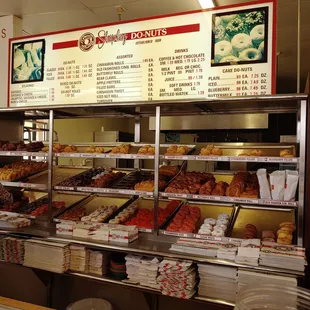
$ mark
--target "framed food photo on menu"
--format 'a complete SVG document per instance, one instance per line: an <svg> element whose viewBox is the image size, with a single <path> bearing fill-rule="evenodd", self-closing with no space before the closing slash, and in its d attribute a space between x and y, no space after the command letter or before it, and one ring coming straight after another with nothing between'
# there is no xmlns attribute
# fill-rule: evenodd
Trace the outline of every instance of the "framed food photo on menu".
<svg viewBox="0 0 310 310"><path fill-rule="evenodd" d="M269 25L268 20L269 11L268 7L262 7L260 8L248 9L215 14L212 17L213 22L212 37L212 57L211 66L221 66L247 64L266 63L268 58L268 29Z"/></svg>
<svg viewBox="0 0 310 310"><path fill-rule="evenodd" d="M40 82L44 80L44 71L45 49L45 39L40 39L38 40L25 41L18 43L13 43L12 47L11 83L14 84L20 83L35 82Z"/></svg>

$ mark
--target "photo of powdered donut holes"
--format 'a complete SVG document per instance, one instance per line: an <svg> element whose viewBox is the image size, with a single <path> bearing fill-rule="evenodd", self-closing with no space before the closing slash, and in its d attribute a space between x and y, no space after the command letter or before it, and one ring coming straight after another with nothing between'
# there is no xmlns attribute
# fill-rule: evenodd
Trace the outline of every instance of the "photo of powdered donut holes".
<svg viewBox="0 0 310 310"><path fill-rule="evenodd" d="M268 50L268 7L259 8L246 10L242 10L226 13L213 14L212 19L213 23L212 32L212 43L211 66L221 66L247 64L260 63L266 63L268 58L267 52Z"/></svg>

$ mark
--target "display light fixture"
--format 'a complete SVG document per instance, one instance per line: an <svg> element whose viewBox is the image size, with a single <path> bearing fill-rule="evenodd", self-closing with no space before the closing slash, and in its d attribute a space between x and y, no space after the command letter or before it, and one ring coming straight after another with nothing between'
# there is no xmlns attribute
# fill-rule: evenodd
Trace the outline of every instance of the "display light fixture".
<svg viewBox="0 0 310 310"><path fill-rule="evenodd" d="M212 8L215 7L214 1L212 0L198 0L200 5L202 9Z"/></svg>

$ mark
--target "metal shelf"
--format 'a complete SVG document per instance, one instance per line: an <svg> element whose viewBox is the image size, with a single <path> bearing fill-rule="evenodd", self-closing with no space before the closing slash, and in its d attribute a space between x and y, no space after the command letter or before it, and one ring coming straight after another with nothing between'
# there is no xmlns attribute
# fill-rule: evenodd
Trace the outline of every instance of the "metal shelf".
<svg viewBox="0 0 310 310"><path fill-rule="evenodd" d="M41 184L32 183L22 182L16 182L4 181L0 181L3 186L12 187L16 187L20 188L31 189L41 191L47 191L48 188L47 185Z"/></svg>
<svg viewBox="0 0 310 310"><path fill-rule="evenodd" d="M0 156L9 156L14 157L12 156L23 157L25 156L30 157L40 157L44 158L48 157L48 154L43 152L36 152L18 151L0 151Z"/></svg>
<svg viewBox="0 0 310 310"><path fill-rule="evenodd" d="M192 254L189 254L170 251L171 243L172 242L178 239L173 237L163 238L159 235L155 240L149 235L142 237L129 244L124 244L105 242L96 242L90 241L84 238L75 238L67 236L59 236L54 234L46 237L46 240L54 242L68 242L102 250L123 252L128 253L156 257L162 257L193 261L196 263L206 263L241 268L248 270L291 276L304 276L304 272L301 272L292 270L276 268L264 266L251 266L238 264L233 261L225 260L212 257L205 257Z"/></svg>
<svg viewBox="0 0 310 310"><path fill-rule="evenodd" d="M167 193L160 193L161 198L162 197L175 198L179 198L191 200L196 200L214 202L234 203L239 204L249 204L267 206L277 206L298 207L298 202L296 201L280 201L260 199L254 199L234 197L217 196L195 195L189 194Z"/></svg>
<svg viewBox="0 0 310 310"><path fill-rule="evenodd" d="M277 113L288 113L286 112L296 113L299 108L299 101L304 100L308 100L308 94L279 94L277 95L257 96L235 97L227 97L212 99L178 100L160 101L123 102L103 103L92 103L65 105L54 105L26 107L1 108L0 113L10 112L11 113L17 113L18 117L22 116L16 112L22 112L29 111L24 116L28 118L44 119L48 118L48 111L53 109L56 118L89 117L124 117L149 116L155 115L155 106L162 107L162 116L187 115L195 115L232 113L273 113L277 110Z"/></svg>
<svg viewBox="0 0 310 310"><path fill-rule="evenodd" d="M250 156L252 157L244 156L212 156L190 155L186 155L184 156L162 156L163 159L168 160L180 160L187 161L191 160L202 161L208 161L215 162L213 161L224 162L246 162L267 163L299 163L299 158L295 157L294 158L276 157L258 157Z"/></svg>
<svg viewBox="0 0 310 310"><path fill-rule="evenodd" d="M85 278L90 280L103 282L106 283L118 285L145 292L161 295L160 289L158 290L144 286L127 283L119 280L114 280L107 276L95 276L90 274L86 274L75 272L70 272L66 274L72 276ZM202 302L206 302L216 304L233 307L235 306L235 303L228 301L212 298L200 296L195 296L188 300L194 300Z"/></svg>

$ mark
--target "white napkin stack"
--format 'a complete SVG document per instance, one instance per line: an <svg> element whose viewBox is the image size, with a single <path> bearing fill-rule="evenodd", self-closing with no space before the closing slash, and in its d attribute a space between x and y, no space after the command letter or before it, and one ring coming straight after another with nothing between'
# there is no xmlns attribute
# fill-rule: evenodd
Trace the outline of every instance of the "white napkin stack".
<svg viewBox="0 0 310 310"><path fill-rule="evenodd" d="M36 268L45 270L57 273L62 273L66 272L69 268L70 262L70 249L68 244L64 243L56 243L38 240L25 240L25 248L24 265L28 267Z"/></svg>
<svg viewBox="0 0 310 310"><path fill-rule="evenodd" d="M89 255L89 259L88 272L91 274L97 275L101 276L107 274L109 269L109 253L103 252L98 251L88 250Z"/></svg>
<svg viewBox="0 0 310 310"><path fill-rule="evenodd" d="M184 299L188 299L192 297L196 293L197 287L198 277L196 265L191 262L172 260L164 259L159 265L159 272L160 274L157 280L158 280L162 294L170 296Z"/></svg>
<svg viewBox="0 0 310 310"><path fill-rule="evenodd" d="M237 268L229 267L217 266L201 264L198 264L198 269L200 280L198 288L198 292L199 296L207 297L217 299L221 299L227 301L235 301L236 297L237 285Z"/></svg>
<svg viewBox="0 0 310 310"><path fill-rule="evenodd" d="M159 285L157 281L159 265L160 261L156 258L145 258L145 257L140 260L139 277L140 285L150 287L156 289L160 289Z"/></svg>
<svg viewBox="0 0 310 310"><path fill-rule="evenodd" d="M254 266L258 266L260 264L258 263L260 252L260 246L261 244L260 239L249 239L247 240L243 240L240 247L238 247L238 252L235 261L236 263Z"/></svg>
<svg viewBox="0 0 310 310"><path fill-rule="evenodd" d="M18 264L23 264L24 262L25 244L25 240L11 237L7 237L3 239L3 257L6 262Z"/></svg>
<svg viewBox="0 0 310 310"><path fill-rule="evenodd" d="M86 248L82 246L70 245L70 270L76 272L80 272L84 273L88 271L89 258L89 254Z"/></svg>
<svg viewBox="0 0 310 310"><path fill-rule="evenodd" d="M161 262L156 258L148 258L129 254L126 257L126 270L128 278L130 282L138 284L156 289L159 289L159 285L157 281L159 264Z"/></svg>
<svg viewBox="0 0 310 310"><path fill-rule="evenodd" d="M275 243L267 242L263 242L262 247L260 253L260 265L293 270L300 271L304 271L306 264L307 266L306 257L306 252L305 248L298 247L289 245L282 245Z"/></svg>
<svg viewBox="0 0 310 310"><path fill-rule="evenodd" d="M296 287L297 285L297 279L294 277L282 276L278 275L264 274L261 273L242 270L239 269L238 272L237 280L238 284L238 288L237 290L238 292L242 289L247 286L253 285L253 286L257 285L258 286L264 287L264 284L272 284L281 286L285 287L286 286L291 286Z"/></svg>

